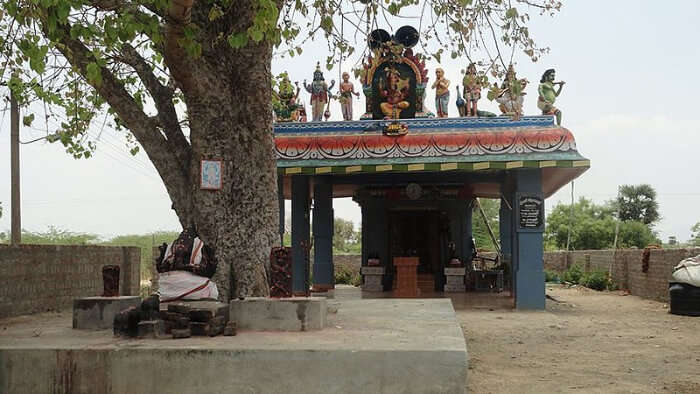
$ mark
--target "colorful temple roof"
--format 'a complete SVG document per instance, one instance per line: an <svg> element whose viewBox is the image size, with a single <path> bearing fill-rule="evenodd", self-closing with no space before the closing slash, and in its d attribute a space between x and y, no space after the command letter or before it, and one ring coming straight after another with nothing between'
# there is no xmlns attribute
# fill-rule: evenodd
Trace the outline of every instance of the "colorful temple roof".
<svg viewBox="0 0 700 394"><path fill-rule="evenodd" d="M543 168L543 181L545 194L550 194L588 169L591 163L577 151L574 136L569 130L555 125L552 116L527 116L515 121L508 117L476 118L452 118L404 119L400 122L408 126L408 134L401 136L388 136L383 133L383 127L388 121L370 120L360 121L276 123L274 127L278 172L283 175L303 174L312 175L328 174L332 175L374 173L463 171L512 170L520 168Z"/></svg>

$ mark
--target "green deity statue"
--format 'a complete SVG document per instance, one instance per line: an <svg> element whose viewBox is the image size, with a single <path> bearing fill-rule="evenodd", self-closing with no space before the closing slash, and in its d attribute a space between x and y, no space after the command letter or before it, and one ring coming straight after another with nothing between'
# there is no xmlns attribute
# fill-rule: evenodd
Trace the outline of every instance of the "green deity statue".
<svg viewBox="0 0 700 394"><path fill-rule="evenodd" d="M565 82L554 82L555 78L555 69L548 69L543 73L538 90L539 95L537 105L542 112L543 115L555 115L556 119L557 125L561 125L561 120L562 114L560 110L554 106L555 101L561 92L562 89ZM558 85L558 89L555 89L554 85Z"/></svg>

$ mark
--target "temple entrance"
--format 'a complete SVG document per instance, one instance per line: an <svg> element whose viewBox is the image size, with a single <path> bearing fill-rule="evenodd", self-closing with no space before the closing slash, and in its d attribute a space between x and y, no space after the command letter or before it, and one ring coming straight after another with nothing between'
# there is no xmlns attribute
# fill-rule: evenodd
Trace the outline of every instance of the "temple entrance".
<svg viewBox="0 0 700 394"><path fill-rule="evenodd" d="M423 293L437 291L441 291L444 281L442 273L446 245L444 231L445 225L441 225L441 213L436 210L398 210L389 212L389 244L390 258L399 257L419 257L419 263L417 270L418 287ZM397 284L394 280L393 287Z"/></svg>

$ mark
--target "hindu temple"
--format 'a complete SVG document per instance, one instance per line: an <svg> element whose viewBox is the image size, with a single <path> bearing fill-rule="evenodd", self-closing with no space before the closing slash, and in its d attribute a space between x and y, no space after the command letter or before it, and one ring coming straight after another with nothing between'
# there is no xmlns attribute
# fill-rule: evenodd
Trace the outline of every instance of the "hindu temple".
<svg viewBox="0 0 700 394"><path fill-rule="evenodd" d="M312 115L307 122L306 112L287 79L280 89L280 99L276 106L277 121L274 126L281 211L284 199L291 199L293 293L304 294L309 288L322 292L334 287L333 240L333 198L351 197L361 208L362 271L364 291L389 292L398 297L417 297L426 292L469 292L484 286L510 292L517 309L544 309L543 234L545 222L545 199L586 171L591 163L577 151L574 135L561 125L561 112L553 104L564 83L554 81L554 70L547 70L540 81L538 107L543 113L532 116L522 114L523 90L528 80L518 79L510 66L501 85L489 87L471 64L454 101L450 101L450 85L439 68L431 76L423 58L412 50L419 37L412 27L401 28L393 35L378 29L368 37L372 55L365 60L360 77L365 98L365 112L356 121L346 103L359 93L344 75L338 98L343 108L343 121L326 121L332 92L318 67L312 83L304 86L311 95ZM477 264L472 232L472 217L477 198L490 198L500 200L498 253L488 268ZM483 89L490 88L487 96L499 103L500 116L476 108ZM434 113L426 103L425 95L435 90ZM310 262L314 283L307 283Z"/></svg>

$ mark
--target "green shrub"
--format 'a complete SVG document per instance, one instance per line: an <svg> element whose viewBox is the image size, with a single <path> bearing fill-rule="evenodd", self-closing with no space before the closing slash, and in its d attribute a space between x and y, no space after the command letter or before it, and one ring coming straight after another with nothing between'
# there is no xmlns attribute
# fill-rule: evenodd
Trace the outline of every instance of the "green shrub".
<svg viewBox="0 0 700 394"><path fill-rule="evenodd" d="M560 278L559 273L555 271L546 270L544 271L545 275L545 281L548 282L554 282L558 283L560 282Z"/></svg>
<svg viewBox="0 0 700 394"><path fill-rule="evenodd" d="M613 286L612 281L608 277L607 272L603 271L596 270L591 272L585 273L581 278L580 284L586 287L596 290L600 291L612 288Z"/></svg>
<svg viewBox="0 0 700 394"><path fill-rule="evenodd" d="M574 284L579 284L584 273L582 265L579 263L575 263L566 270L563 274L561 278L563 281L568 282Z"/></svg>
<svg viewBox="0 0 700 394"><path fill-rule="evenodd" d="M350 267L342 265L336 265L335 268L335 284L347 284L355 286L359 286L361 283L361 277L359 272L354 270Z"/></svg>

